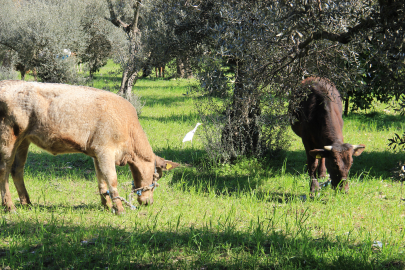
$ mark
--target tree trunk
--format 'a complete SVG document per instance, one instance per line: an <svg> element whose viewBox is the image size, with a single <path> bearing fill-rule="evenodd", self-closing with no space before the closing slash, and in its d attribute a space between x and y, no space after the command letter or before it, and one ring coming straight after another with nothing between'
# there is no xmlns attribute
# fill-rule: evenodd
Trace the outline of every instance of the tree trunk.
<svg viewBox="0 0 405 270"><path fill-rule="evenodd" d="M185 78L189 78L188 79L193 77L193 75L191 67L188 56L185 56L182 60L182 61L184 65Z"/></svg>
<svg viewBox="0 0 405 270"><path fill-rule="evenodd" d="M345 99L345 105L344 112L344 116L347 116L348 115L349 107L349 101L350 97L348 94Z"/></svg>
<svg viewBox="0 0 405 270"><path fill-rule="evenodd" d="M350 99L351 96L353 96L353 90L349 90L346 95L346 98L344 100L345 105L344 110L344 116L347 116L349 111Z"/></svg>
<svg viewBox="0 0 405 270"><path fill-rule="evenodd" d="M110 18L107 19L112 22L115 26L123 29L127 35L130 41L130 56L122 77L120 89L118 93L124 96L129 96L132 91L132 87L137 80L138 71L142 68L141 67L140 63L137 63L137 56L141 49L138 43L141 33L138 27L140 8L143 0L134 1L133 10L134 14L133 21L129 24L124 23L116 14L111 0L107 0L108 8L109 6Z"/></svg>
<svg viewBox="0 0 405 270"><path fill-rule="evenodd" d="M132 91L133 85L136 83L137 79L138 71L133 67L134 65L132 64L130 65L128 65L126 69L124 71L122 77L120 89L118 92L118 94L122 95L127 97Z"/></svg>
<svg viewBox="0 0 405 270"><path fill-rule="evenodd" d="M184 78L185 74L184 69L184 65L182 61L180 56L178 56L177 58L176 56L176 61L177 73L177 77L180 78Z"/></svg>
<svg viewBox="0 0 405 270"><path fill-rule="evenodd" d="M192 78L193 76L193 75L190 63L189 64L189 59L188 57L183 55L182 56L178 55L176 59L177 75L177 77L182 78Z"/></svg>
<svg viewBox="0 0 405 270"><path fill-rule="evenodd" d="M15 67L16 70L20 72L21 76L21 80L25 81L23 80L25 80L25 75L27 70L25 66L26 65L24 65L21 63L17 63Z"/></svg>
<svg viewBox="0 0 405 270"><path fill-rule="evenodd" d="M228 122L225 126L222 132L222 142L224 146L230 154L232 160L241 155L255 155L259 154L260 132L260 128L257 122L258 118L261 114L259 94L256 86L248 85L245 80L245 74L240 63L237 66L237 72L234 89L233 102L227 113Z"/></svg>

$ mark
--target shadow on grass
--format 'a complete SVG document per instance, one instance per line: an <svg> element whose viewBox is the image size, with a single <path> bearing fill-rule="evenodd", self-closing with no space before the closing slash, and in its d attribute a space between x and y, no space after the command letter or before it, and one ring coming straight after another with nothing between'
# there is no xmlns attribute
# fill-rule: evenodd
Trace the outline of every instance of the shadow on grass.
<svg viewBox="0 0 405 270"><path fill-rule="evenodd" d="M190 97L177 96L179 97L167 96L142 96L141 101L145 102L145 106L149 107L153 107L155 103L156 104L160 105L159 106L163 105L167 107L182 105L186 102L184 101Z"/></svg>
<svg viewBox="0 0 405 270"><path fill-rule="evenodd" d="M69 175L75 178L84 178L91 181L95 176L94 164L93 163L92 158L83 154L67 154L54 156L49 154L45 152L29 152L28 155L27 161L25 165L25 173L30 175L34 177L46 175L57 177L61 177Z"/></svg>
<svg viewBox="0 0 405 270"><path fill-rule="evenodd" d="M405 161L405 152L400 152L382 151L384 152L369 151L365 150L359 157L353 157L353 164L350 170L350 177L361 177L361 179L367 178L379 178L388 179L391 175L392 169L397 168L398 161ZM266 161L270 168L274 169L278 169L282 167L285 160L287 160L286 165L286 173L296 175L306 173L306 155L304 150L296 150L294 151L283 151L274 159L270 159Z"/></svg>
<svg viewBox="0 0 405 270"><path fill-rule="evenodd" d="M158 121L164 123L171 122L180 123L189 122L195 124L199 121L200 121L200 116L196 113L190 113L185 115L183 114L179 114L173 115L175 114L164 116L142 116L139 118L143 120L147 120Z"/></svg>
<svg viewBox="0 0 405 270"><path fill-rule="evenodd" d="M92 158L84 154L67 154L54 156L44 151L42 152L35 152L29 151L27 161L25 167L25 173L34 177L47 175L55 177L63 177L67 175L77 178L84 178L88 180L93 180L95 177L95 173L94 164ZM155 151L155 154L163 158L184 164L193 164L194 160L198 160L205 152L202 150L190 148L187 145L187 148L178 150L179 149L172 149L169 147ZM116 166L117 174L128 173L130 172L128 165L122 167Z"/></svg>
<svg viewBox="0 0 405 270"><path fill-rule="evenodd" d="M213 226L210 221L200 228L182 226L180 218L178 224L171 224L164 230L158 228L152 223L141 228L135 227L130 232L113 226L97 226L91 227L62 223L58 215L45 223L33 220L25 220L9 223L3 218L0 228L2 239L20 239L19 241L3 242L0 246L0 263L7 269L19 268L34 269L44 268L51 269L159 269L296 269L300 268L313 269L401 269L405 266L404 261L396 258L388 252L384 256L385 249L374 253L371 241L355 244L350 240L338 238L332 240L325 238L314 239L305 227L299 233L276 230L274 220L270 219L264 221L252 220L244 230L236 229L235 221L227 219Z"/></svg>
<svg viewBox="0 0 405 270"><path fill-rule="evenodd" d="M376 129L379 130L384 129L388 127L393 127L400 128L404 126L403 116L399 115L400 114L397 115L387 114L383 112L373 112L371 113L366 114L358 113L350 113L348 117L343 117L343 120L357 120L360 122L362 122L367 125L375 125Z"/></svg>
<svg viewBox="0 0 405 270"><path fill-rule="evenodd" d="M304 151L287 151L281 152L278 156L260 161L263 168L257 171L246 172L242 174L238 172L236 167L234 174L231 167L226 173L222 173L220 168L212 169L209 163L202 158L205 154L203 150L186 147L185 149L173 149L169 146L166 148L156 149L155 154L166 159L183 164L188 164L196 166L193 170L183 169L177 169L173 171L173 176L171 182L172 186L181 182L186 188L203 188L214 187L222 193L247 192L256 189L262 185L263 181L267 181L269 172L275 173L280 172L282 167L285 166L285 173L295 176L306 174L305 167L306 160ZM26 167L26 172L34 177L37 176L51 175L54 177L62 177L71 176L79 179L82 178L93 181L95 178L95 174L93 162L91 158L83 154L72 154L53 156L45 152L29 152ZM354 157L354 163L350 171L350 177L365 181L374 178L390 179L391 174L391 170L397 167L398 161L405 161L405 153L381 152L370 152L364 151L360 157ZM117 174L129 174L129 169L126 165L125 167L117 167Z"/></svg>

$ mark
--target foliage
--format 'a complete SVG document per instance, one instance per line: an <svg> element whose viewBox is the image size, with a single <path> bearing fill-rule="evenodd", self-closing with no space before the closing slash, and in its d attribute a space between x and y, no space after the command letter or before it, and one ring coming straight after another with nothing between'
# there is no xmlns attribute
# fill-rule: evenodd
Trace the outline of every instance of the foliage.
<svg viewBox="0 0 405 270"><path fill-rule="evenodd" d="M65 1L60 2L50 1L18 1L5 0L2 5L0 20L0 43L6 46L18 54L18 62L30 69L34 67L41 67L47 75L43 78L54 77L53 73L57 71L63 73L66 69L64 64L59 65L56 69L49 67L55 63L57 55L62 54L64 49L77 49L82 44L83 36L80 30L79 19L82 14L83 7L87 1ZM77 4L73 12L73 2Z"/></svg>
<svg viewBox="0 0 405 270"><path fill-rule="evenodd" d="M88 63L89 67L90 75L91 76L96 72L103 66L107 64L108 57L110 56L111 50L111 44L107 38L107 37L101 34L96 34L91 37L89 44L86 49L82 57L82 61Z"/></svg>
<svg viewBox="0 0 405 270"><path fill-rule="evenodd" d="M77 63L76 58L72 57L68 57L62 53L56 56L51 52L45 50L41 52L40 61L37 62L35 66L38 78L43 82L56 83L83 84L86 82L85 78L79 75L76 67Z"/></svg>
<svg viewBox="0 0 405 270"><path fill-rule="evenodd" d="M81 27L85 34L86 39L84 51L79 56L82 62L87 63L89 67L90 77L103 66L107 64L107 60L111 55L114 46L118 41L124 37L117 37L116 34L119 34L111 26L105 23L105 19L103 17L107 8L104 2L97 1L95 2L90 2L86 7L85 15L80 20Z"/></svg>
<svg viewBox="0 0 405 270"><path fill-rule="evenodd" d="M46 82L83 83L83 74L78 74L75 70L75 66L80 62L88 62L91 74L105 63L106 58L112 49L115 49L122 39L110 25L104 23L104 16L107 10L104 1L46 1L42 0L28 1L20 1L4 0L2 6L0 20L0 43L8 49L16 53L17 58L14 62L19 64L24 70L37 69L39 78Z"/></svg>

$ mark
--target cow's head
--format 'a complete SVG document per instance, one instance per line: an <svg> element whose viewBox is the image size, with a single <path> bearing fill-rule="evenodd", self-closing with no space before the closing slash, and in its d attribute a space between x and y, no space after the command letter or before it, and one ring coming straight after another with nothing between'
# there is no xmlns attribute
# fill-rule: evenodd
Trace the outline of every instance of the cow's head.
<svg viewBox="0 0 405 270"><path fill-rule="evenodd" d="M311 156L318 159L321 158L325 158L325 164L330 176L332 183L332 187L335 188L341 183L344 185L345 191L348 191L348 182L343 183L348 178L348 174L353 162L353 156L359 156L364 150L366 146L362 144L358 145L352 145L347 143L341 144L336 143L328 146L324 146L324 149L314 149L309 152Z"/></svg>
<svg viewBox="0 0 405 270"><path fill-rule="evenodd" d="M137 198L139 204L144 205L149 205L153 204L153 193L157 185L157 181L162 177L163 171L171 170L181 165L180 164L172 161L166 160L156 155L156 157L152 171L146 175L153 175L153 177L147 177L151 178L149 183L145 186L142 186L142 184L136 185L135 184L134 189L144 188L139 192L138 190L137 193L138 197Z"/></svg>

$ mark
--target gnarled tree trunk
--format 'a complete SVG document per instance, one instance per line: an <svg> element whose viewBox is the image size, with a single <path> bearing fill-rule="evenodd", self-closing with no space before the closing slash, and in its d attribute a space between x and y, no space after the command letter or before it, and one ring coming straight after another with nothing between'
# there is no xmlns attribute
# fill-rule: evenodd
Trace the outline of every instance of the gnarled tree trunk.
<svg viewBox="0 0 405 270"><path fill-rule="evenodd" d="M233 97L233 101L227 111L227 123L222 132L222 144L226 147L229 152L231 160L240 155L256 155L260 149L259 145L260 141L260 128L258 124L258 119L261 115L260 102L260 97L257 90L257 86L246 81L245 72L243 69L242 64L239 62L237 66L237 72L235 82Z"/></svg>
<svg viewBox="0 0 405 270"><path fill-rule="evenodd" d="M118 94L125 96L129 96L131 94L133 85L137 82L139 70L143 67L137 61L137 55L140 51L140 46L139 42L141 33L138 27L140 9L142 2L142 0L135 1L133 5L134 15L133 20L129 25L119 19L114 10L111 0L107 0L108 6L109 6L110 18L107 19L112 22L116 26L122 28L125 32L130 42L130 56L127 64L123 72L120 89Z"/></svg>

